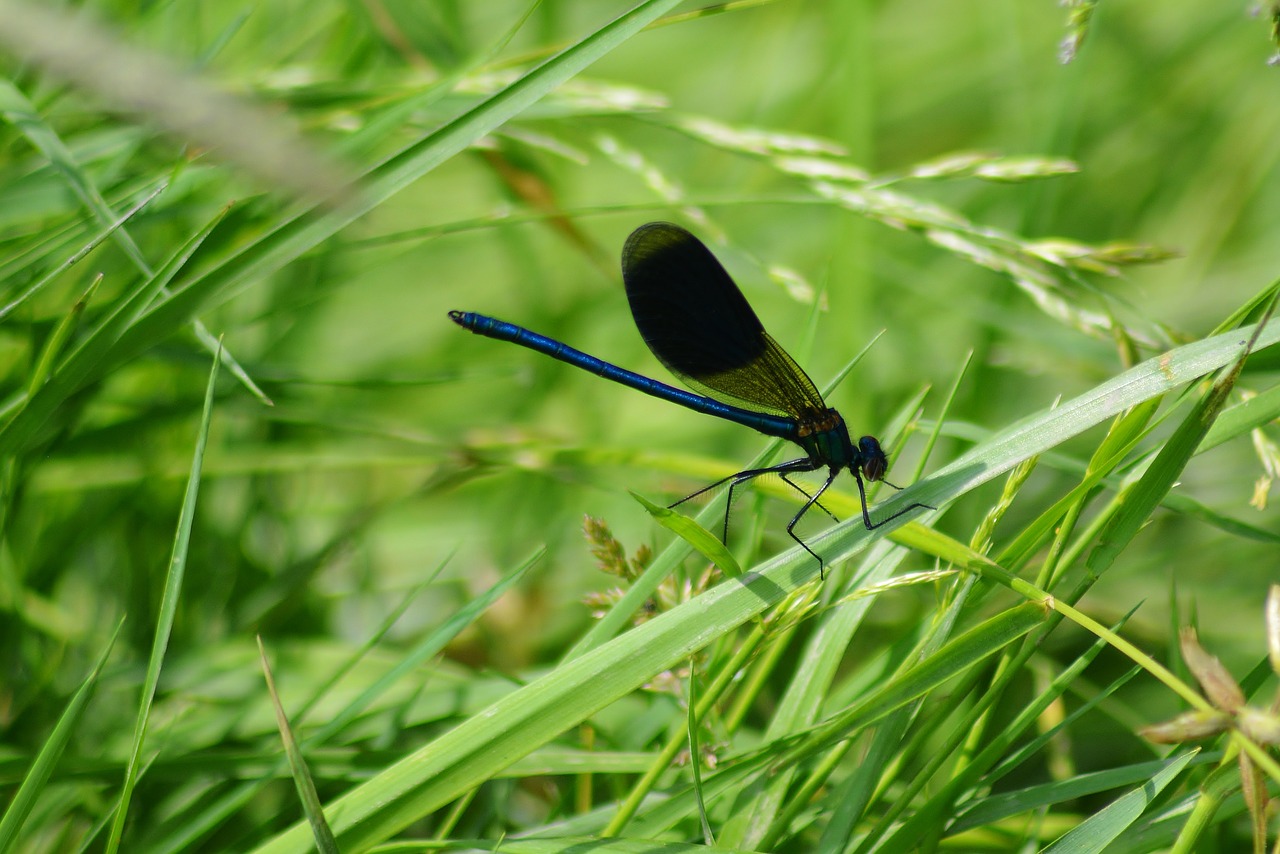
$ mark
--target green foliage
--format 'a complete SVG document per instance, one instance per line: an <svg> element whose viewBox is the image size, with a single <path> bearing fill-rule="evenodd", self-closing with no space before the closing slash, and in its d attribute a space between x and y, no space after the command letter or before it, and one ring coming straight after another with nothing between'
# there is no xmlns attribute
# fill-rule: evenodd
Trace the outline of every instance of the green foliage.
<svg viewBox="0 0 1280 854"><path fill-rule="evenodd" d="M1280 534L1268 497L1280 472L1276 221L1280 192L1268 26L1229 4L956 5L732 2L694 10L671 0L626 3L97 3L84 10L0 0L0 574L4 801L0 850L361 850L389 841L420 849L662 851L1231 850L1276 839L1265 799L1280 783L1272 742L1280 606L1262 619ZM892 448L891 489L872 494L874 516L923 501L939 511L867 532L851 481L835 487L801 526L827 574L784 533L800 497L779 481L744 489L722 546L723 495L689 518L664 506L708 482L795 451L520 350L459 332L447 310L489 312L665 380L628 318L616 261L625 234L650 219L680 220L715 248L768 325L854 427ZM1223 662L1178 647L1188 623ZM1224 704L1203 674L1243 674Z"/></svg>

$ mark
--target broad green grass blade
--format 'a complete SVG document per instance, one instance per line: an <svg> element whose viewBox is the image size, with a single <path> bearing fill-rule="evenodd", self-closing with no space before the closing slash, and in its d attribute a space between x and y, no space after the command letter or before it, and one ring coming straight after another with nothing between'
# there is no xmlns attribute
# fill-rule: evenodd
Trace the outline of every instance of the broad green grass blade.
<svg viewBox="0 0 1280 854"><path fill-rule="evenodd" d="M40 749L17 791L6 805L0 821L0 852L16 851L21 830L78 727L87 709L100 675L123 626L122 620L117 626L94 667L73 696L47 739Z"/></svg>
<svg viewBox="0 0 1280 854"><path fill-rule="evenodd" d="M694 519L649 501L635 492L631 492L632 497L641 504L654 520L678 536L704 557L716 565L728 578L739 578L742 574L741 567L726 546L714 535L697 523Z"/></svg>
<svg viewBox="0 0 1280 854"><path fill-rule="evenodd" d="M746 575L744 581L730 581L588 653L495 703L489 710L469 720L331 805L327 813L344 849L371 844L430 811L437 809L610 703L633 690L657 673L669 668L781 598L785 591L763 575ZM1034 604L1015 609L952 643L943 662L918 668L894 687L898 693L880 693L872 704L860 708L869 721L953 675L952 666L970 667L973 655L986 656L1042 621L1044 611ZM277 852L304 850L310 841L304 826L297 826L259 850Z"/></svg>
<svg viewBox="0 0 1280 854"><path fill-rule="evenodd" d="M220 361L215 355L206 390L202 415L196 439L189 477L165 579L151 653L139 705L138 715L121 793L106 849L110 853L119 849L133 789L138 779L151 711L182 590L187 557L200 483L203 460L212 416L215 386Z"/></svg>
<svg viewBox="0 0 1280 854"><path fill-rule="evenodd" d="M1141 818L1146 809L1168 785L1175 781L1189 762L1195 757L1199 750L1192 749L1160 764L1159 769L1144 776L1145 782L1089 818L1076 828L1045 849L1045 854L1090 854L1106 851L1112 841Z"/></svg>
<svg viewBox="0 0 1280 854"><path fill-rule="evenodd" d="M656 673L666 670L758 613L785 595L781 587L760 575L746 575L746 581L729 581L572 661L494 704L489 710L470 719L331 805L327 812L344 849L358 848L383 838L426 813L437 809L610 703L638 688ZM303 851L310 843L304 827L298 825L259 850L263 852Z"/></svg>

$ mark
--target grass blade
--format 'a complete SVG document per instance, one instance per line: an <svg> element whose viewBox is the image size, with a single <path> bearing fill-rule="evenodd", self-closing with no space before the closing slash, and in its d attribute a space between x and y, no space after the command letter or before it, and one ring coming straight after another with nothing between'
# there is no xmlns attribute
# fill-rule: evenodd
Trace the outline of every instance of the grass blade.
<svg viewBox="0 0 1280 854"><path fill-rule="evenodd" d="M1048 854L1089 854L1106 850L1110 843L1139 819L1145 810L1169 784L1176 780L1186 766L1200 751L1193 749L1163 763L1155 774L1144 775L1146 781L1085 821L1044 850Z"/></svg>
<svg viewBox="0 0 1280 854"><path fill-rule="evenodd" d="M323 854L338 854L339 849L323 813L322 805L306 762L276 688L265 646L260 635L257 639L262 668L274 709L281 738L284 745L291 774L306 816L312 830L317 849Z"/></svg>
<svg viewBox="0 0 1280 854"><path fill-rule="evenodd" d="M144 683L133 739L121 794L106 849L110 853L119 849L132 792L137 780L152 706L181 594L191 533L200 485L202 465L212 416L215 384L220 360L215 356L209 378L189 476L165 580L150 658Z"/></svg>

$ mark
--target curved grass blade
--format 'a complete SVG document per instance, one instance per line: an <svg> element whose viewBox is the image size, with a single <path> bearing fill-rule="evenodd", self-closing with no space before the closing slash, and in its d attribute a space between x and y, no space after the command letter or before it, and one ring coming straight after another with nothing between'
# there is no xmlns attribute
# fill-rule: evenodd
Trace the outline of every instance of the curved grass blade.
<svg viewBox="0 0 1280 854"><path fill-rule="evenodd" d="M742 569L727 547L714 535L700 525L693 519L669 508L654 504L635 492L631 492L632 497L661 525L674 533L714 564L728 577L737 578L742 575Z"/></svg>
<svg viewBox="0 0 1280 854"><path fill-rule="evenodd" d="M1045 854L1083 854L1103 851L1122 833L1140 819L1146 809L1170 783L1176 780L1186 766L1199 753L1198 749L1192 749L1162 763L1163 767L1156 773L1144 775L1144 782L1102 810L1096 813L1045 849Z"/></svg>

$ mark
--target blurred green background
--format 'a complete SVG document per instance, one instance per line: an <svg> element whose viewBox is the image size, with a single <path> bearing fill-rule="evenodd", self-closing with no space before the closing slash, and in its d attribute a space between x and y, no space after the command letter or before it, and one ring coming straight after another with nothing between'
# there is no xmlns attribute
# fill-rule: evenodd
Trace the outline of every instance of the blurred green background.
<svg viewBox="0 0 1280 854"><path fill-rule="evenodd" d="M920 385L949 386L970 349L978 355L951 418L992 430L1090 386L1120 366L1112 346L1054 324L1000 276L908 234L825 205L779 202L802 194L766 160L689 139L669 125L686 116L824 137L848 149L852 161L875 173L903 173L917 163L962 150L1067 157L1082 165L1078 175L1018 184L960 181L912 186L911 193L952 206L974 221L1032 237L1145 241L1183 253L1182 259L1101 281L1150 321L1198 334L1270 279L1277 253L1265 224L1277 176L1265 30L1235 8L1187 8L1152 21L1142 6L1103 9L1077 63L1057 62L1065 13L1054 5L994 4L960 14L911 6L773 4L648 31L591 69L584 80L640 88L670 109L612 115L544 104L497 142L502 168L477 153L456 158L353 227L293 282L287 310L233 303L218 327L254 319L271 366L321 381L349 380L354 389L290 387L275 395L281 408L308 411L321 432L282 426L274 440L346 460L359 451L389 450L388 466L305 479L283 516L334 523L333 513L403 494L362 539L381 584L410 583L433 561L458 548L453 571L467 579L488 564L508 565L538 542L551 546L547 624L584 619L562 604L599 583L577 529L582 513L603 517L632 546L657 536L625 490L677 497L699 485L698 479L674 480L641 461L619 469L594 462L555 464L543 452L556 447L634 455L685 453L744 463L761 444L753 433L656 402L532 354L465 335L444 318L452 307L495 314L662 380L666 377L634 331L620 287L616 260L626 233L645 220L680 217L634 169L599 151L606 138L671 181L675 202L704 205L715 230L682 220L709 239L722 230L729 245L717 248L774 336L790 348L820 385L882 328L886 334L833 399L856 431L876 433L907 396ZM1188 585L1224 583L1239 544L1174 518L1156 537L1187 537L1199 559L1171 568L1164 555L1133 571L1132 581L1160 597L1172 569ZM515 169L573 222L571 239L548 219L363 249L377 235L486 218L498 209L530 210L503 171ZM1222 450L1189 472L1199 499L1249 518L1251 451L1242 447ZM487 5L456 15L390 6L407 33L449 28L457 54L478 52L510 18ZM518 443L530 453L506 455L518 467L453 488L410 495L412 486L438 476L463 442ZM551 43L587 26L604 10L551 5L518 34L513 49ZM810 311L767 277L766 266L785 265L826 295L812 343L805 337ZM982 498L949 514L947 530L966 532L986 508ZM389 390L384 381L438 376L459 381ZM1052 475L1044 470L1030 486L1054 494ZM265 413L243 399L247 417L262 425Z"/></svg>
<svg viewBox="0 0 1280 854"><path fill-rule="evenodd" d="M581 597L617 583L599 572L580 530L584 514L604 519L628 550L669 541L627 491L666 503L747 462L763 445L752 431L678 409L521 349L468 335L446 319L451 308L497 315L649 376L669 380L633 329L617 260L625 235L646 220L674 219L702 236L727 266L768 328L822 386L878 333L884 334L830 399L857 433L881 433L914 393L931 386L920 428L931 430L946 392L973 353L925 474L988 433L1090 388L1126 367L1117 341L1046 312L1006 277L908 229L822 199L771 150L754 151L743 135L713 139L701 123L790 134L880 178L914 204L935 204L1012 237L1158 246L1179 257L1108 276L1054 268L1068 305L1116 316L1139 340L1140 359L1205 333L1273 279L1280 264L1280 101L1267 24L1242 3L1102 3L1073 63L1059 61L1069 12L1055 3L769 2L668 23L636 36L522 114L269 276L253 278L200 306L199 317L275 403L267 408L225 373L220 382L183 592L163 688L182 727L207 718L177 706L233 705L254 694L252 635L260 632L304 674L367 639L440 563L440 581L414 599L390 639L407 642L543 545L542 564L449 649L453 662L517 679L556 658L592 621ZM124 614L123 666L140 667L149 648L211 358L186 327L176 324L153 345L79 390L8 463L3 562L6 607L4 716L11 748L35 746ZM166 56L232 92L258 100L358 173L456 116L523 69L630 7L624 3L408 2L116 3L85 3L124 45ZM144 186L168 176L173 183L128 228L155 267L228 204L231 211L192 266L211 265L270 230L291 204L264 178L157 129L157 116L120 115L110 96L68 83L13 55L0 68L119 214ZM1172 593L1194 608L1228 664L1254 662L1261 643L1263 585L1280 576L1274 547L1171 512L1157 518L1085 603L1105 623L1145 600L1132 631L1153 644L1168 643ZM0 242L8 303L97 231L65 175L35 148L10 106L0 148ZM10 401L28 384L41 348L97 272L105 274L84 321L102 316L139 273L118 244L106 243L9 314L0 326L0 363ZM1276 510L1249 506L1262 465L1250 444L1236 441L1194 461L1177 491L1227 516L1275 532ZM1072 486L1101 429L1063 447L1033 475L1005 522L1012 533ZM960 174L928 181L919 166L965 152L1076 163L1078 172L1008 182ZM731 544L769 554L784 547L792 503L743 496ZM1000 493L994 482L955 503L937 527L964 542ZM930 591L895 593L872 618L889 635L934 607ZM122 713L95 719L96 736L119 750L131 729L133 680L116 679ZM890 478L905 486L919 459L919 438L904 445ZM237 724L230 714L197 739L235 741ZM53 235L80 236L63 252L48 247ZM803 531L827 526L813 513Z"/></svg>

